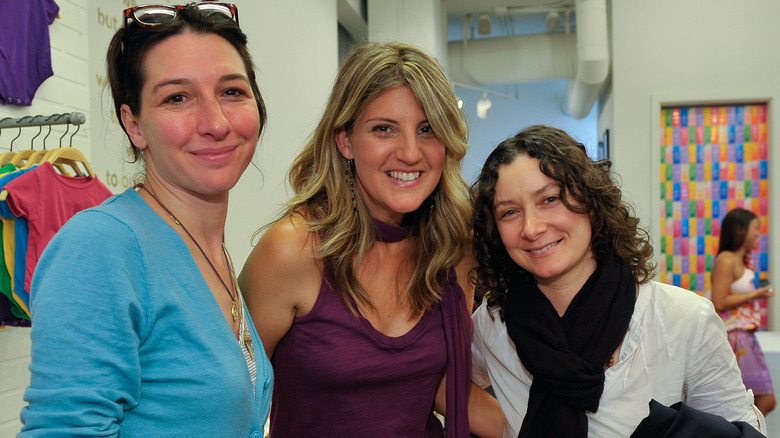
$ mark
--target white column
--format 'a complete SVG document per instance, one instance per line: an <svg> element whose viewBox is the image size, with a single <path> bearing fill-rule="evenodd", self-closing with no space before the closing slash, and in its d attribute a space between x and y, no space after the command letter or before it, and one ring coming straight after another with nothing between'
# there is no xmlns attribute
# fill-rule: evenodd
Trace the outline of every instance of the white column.
<svg viewBox="0 0 780 438"><path fill-rule="evenodd" d="M419 46L434 56L445 69L447 64L447 45L446 28L447 24L446 9L442 0L368 0L368 40L374 42L399 41Z"/></svg>

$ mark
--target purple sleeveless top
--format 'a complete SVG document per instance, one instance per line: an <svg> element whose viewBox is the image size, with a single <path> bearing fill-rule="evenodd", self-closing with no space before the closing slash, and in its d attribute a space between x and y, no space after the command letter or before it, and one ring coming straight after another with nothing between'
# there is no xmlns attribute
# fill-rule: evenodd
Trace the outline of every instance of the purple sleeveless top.
<svg viewBox="0 0 780 438"><path fill-rule="evenodd" d="M351 314L339 292L333 289L331 275L325 272L317 300L309 313L294 319L292 326L276 347L272 358L275 380L270 421L270 437L275 438L297 437L443 437L442 426L432 412L436 390L445 372L447 376L447 393L447 436L468 437L467 402L471 360L470 354L471 320L467 313L462 290L455 281L455 273L451 271L440 302L435 304L410 331L399 337L389 337L376 330L367 319ZM388 225L379 223L378 240L397 240L396 232L382 233Z"/></svg>

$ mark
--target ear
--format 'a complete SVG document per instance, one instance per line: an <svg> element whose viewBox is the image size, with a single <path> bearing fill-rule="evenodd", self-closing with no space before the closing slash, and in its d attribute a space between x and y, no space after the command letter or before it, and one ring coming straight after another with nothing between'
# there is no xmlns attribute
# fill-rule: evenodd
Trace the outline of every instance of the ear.
<svg viewBox="0 0 780 438"><path fill-rule="evenodd" d="M352 150L351 142L348 133L343 128L336 132L335 137L335 141L340 152L344 158L349 160L354 158Z"/></svg>
<svg viewBox="0 0 780 438"><path fill-rule="evenodd" d="M120 116L126 131L134 146L141 150L145 149L148 145L142 135L138 121L127 104L123 104L120 108Z"/></svg>

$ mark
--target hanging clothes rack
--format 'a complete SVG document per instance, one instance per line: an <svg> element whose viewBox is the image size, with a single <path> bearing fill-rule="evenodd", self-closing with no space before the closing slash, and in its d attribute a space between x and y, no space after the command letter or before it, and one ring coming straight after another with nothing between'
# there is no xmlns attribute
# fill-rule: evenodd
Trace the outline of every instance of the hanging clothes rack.
<svg viewBox="0 0 780 438"><path fill-rule="evenodd" d="M6 118L0 119L0 135L6 128L17 128L20 132L11 142L9 151L0 154L0 165L11 163L20 168L45 161L50 161L62 174L71 175L66 166L72 169L76 175L94 176L94 172L82 152L72 146L72 140L82 124L86 123L86 117L81 111L61 114L26 116L19 118ZM39 126L39 132L32 138L29 149L25 148L17 152L13 150L14 142L21 134L22 128ZM59 147L47 150L45 140L50 134L52 125L66 125L66 130L60 139ZM33 150L33 141L41 135L44 126L49 126L49 131L45 136L42 150ZM69 144L63 147L62 140L67 134L71 124L77 128L70 136ZM0 201L4 200L6 195L4 189L0 194Z"/></svg>
<svg viewBox="0 0 780 438"><path fill-rule="evenodd" d="M0 251L0 326L8 323L29 325L29 294L32 275L39 256L48 242L62 225L77 212L98 204L110 196L111 192L95 175L88 161L82 152L73 146L74 137L86 120L85 114L78 112L60 114L42 115L30 115L18 118L0 118L0 135L11 127L13 134L2 139L5 144L7 137L12 137L9 149L0 152L0 225L4 242L13 244ZM64 125L58 144L47 149L47 141L56 125ZM24 146L15 145L23 130L30 127L30 135Z"/></svg>
<svg viewBox="0 0 780 438"><path fill-rule="evenodd" d="M86 122L86 116L80 112L71 112L73 113L55 114L47 116L40 115L32 116L26 116L19 118L13 118L7 117L0 120L0 129L13 128L18 128L34 126L38 126L61 125L65 124L80 125Z"/></svg>

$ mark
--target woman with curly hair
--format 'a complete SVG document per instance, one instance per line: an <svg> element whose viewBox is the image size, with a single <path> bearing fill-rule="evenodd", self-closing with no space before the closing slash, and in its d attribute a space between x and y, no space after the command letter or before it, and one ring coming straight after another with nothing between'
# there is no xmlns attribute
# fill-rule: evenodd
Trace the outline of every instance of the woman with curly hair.
<svg viewBox="0 0 780 438"><path fill-rule="evenodd" d="M478 267L477 293L485 298L474 316L473 379L479 386L492 386L508 420L504 436L543 437L629 436L648 413L651 400L667 405L682 401L696 409L759 427L751 396L744 388L721 321L709 301L689 291L651 281L653 252L649 237L611 177L609 161L592 162L581 145L560 129L544 126L531 126L498 145L488 158L472 190L474 205L475 248Z"/></svg>
<svg viewBox="0 0 780 438"><path fill-rule="evenodd" d="M284 216L269 227L251 254L239 279L265 348L277 374L270 423L270 437L402 437L442 437L442 427L433 410L446 415L446 437L469 437L469 425L483 436L500 436L504 421L496 400L470 383L471 307L474 289L470 281L471 204L459 169L467 148L467 130L450 84L435 59L416 47L399 43L359 45L350 52L340 69L322 119L290 171L289 178L295 193ZM467 415L467 400L473 407L484 406L492 412ZM481 427L481 422L493 428L493 433Z"/></svg>

